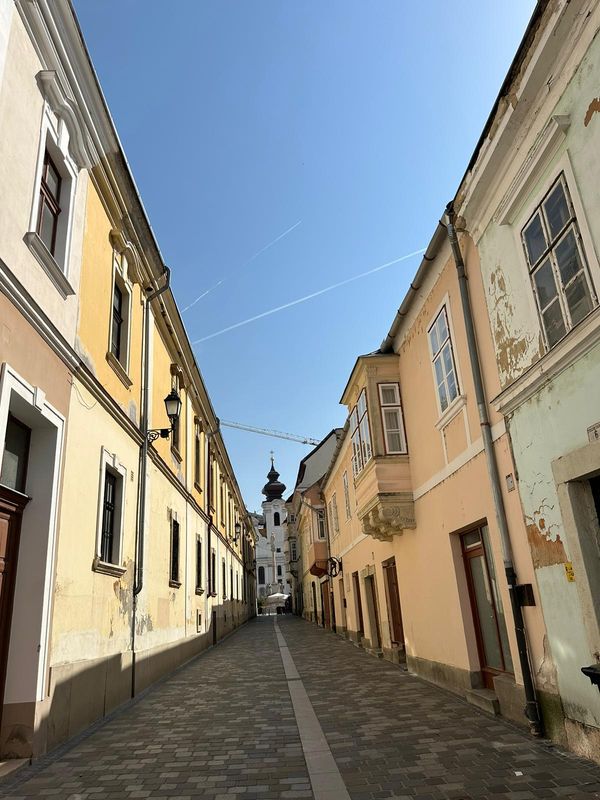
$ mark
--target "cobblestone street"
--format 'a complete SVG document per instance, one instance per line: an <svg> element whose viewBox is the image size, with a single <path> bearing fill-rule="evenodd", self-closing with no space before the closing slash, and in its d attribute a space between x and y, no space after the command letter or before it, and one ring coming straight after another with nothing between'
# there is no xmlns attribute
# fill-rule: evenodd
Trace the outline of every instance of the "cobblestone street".
<svg viewBox="0 0 600 800"><path fill-rule="evenodd" d="M313 798L327 800L393 798L429 800L441 798L526 800L530 798L600 798L600 768L560 752L557 748L532 740L518 729L474 709L466 703L360 651L350 643L296 618L258 618L87 734L0 782L0 793L12 800L19 798L153 798L230 800L238 795L244 798Z"/></svg>

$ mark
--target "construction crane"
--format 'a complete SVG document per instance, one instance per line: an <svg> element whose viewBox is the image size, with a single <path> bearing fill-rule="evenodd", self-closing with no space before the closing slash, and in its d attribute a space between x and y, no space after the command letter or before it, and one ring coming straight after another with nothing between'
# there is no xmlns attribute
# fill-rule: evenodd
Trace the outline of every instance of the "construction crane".
<svg viewBox="0 0 600 800"><path fill-rule="evenodd" d="M236 422L221 420L219 425L223 426L251 432L267 436L289 440L304 444L315 445L319 444L320 440L284 432L246 425Z"/></svg>

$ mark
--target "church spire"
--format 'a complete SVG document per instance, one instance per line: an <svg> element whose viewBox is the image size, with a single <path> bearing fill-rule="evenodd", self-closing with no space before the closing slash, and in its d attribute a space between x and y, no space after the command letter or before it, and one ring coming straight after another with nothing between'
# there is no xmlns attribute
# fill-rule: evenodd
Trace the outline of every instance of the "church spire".
<svg viewBox="0 0 600 800"><path fill-rule="evenodd" d="M280 474L276 471L274 464L274 454L271 450L271 469L267 475L268 481L263 488L262 492L266 497L268 502L281 498L286 488L284 484L278 480Z"/></svg>

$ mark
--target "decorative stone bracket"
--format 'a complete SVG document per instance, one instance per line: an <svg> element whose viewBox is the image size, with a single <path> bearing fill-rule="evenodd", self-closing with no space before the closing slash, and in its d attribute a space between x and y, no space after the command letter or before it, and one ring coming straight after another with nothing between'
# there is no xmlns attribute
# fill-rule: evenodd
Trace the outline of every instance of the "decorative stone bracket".
<svg viewBox="0 0 600 800"><path fill-rule="evenodd" d="M414 502L411 492L398 493L379 493L365 506L358 511L364 534L368 535L379 541L390 541L394 535L402 534L404 529L414 529L416 525L414 510Z"/></svg>

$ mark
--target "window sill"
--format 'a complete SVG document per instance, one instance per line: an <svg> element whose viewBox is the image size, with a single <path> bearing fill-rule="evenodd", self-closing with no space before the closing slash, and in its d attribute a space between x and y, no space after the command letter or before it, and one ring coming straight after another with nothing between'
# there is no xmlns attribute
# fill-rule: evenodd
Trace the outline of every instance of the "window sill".
<svg viewBox="0 0 600 800"><path fill-rule="evenodd" d="M127 572L127 568L119 565L102 561L97 555L93 561L92 570L96 572L120 578Z"/></svg>
<svg viewBox="0 0 600 800"><path fill-rule="evenodd" d="M438 431L440 431L449 424L449 422L466 406L466 395L462 394L457 396L441 415L435 425Z"/></svg>
<svg viewBox="0 0 600 800"><path fill-rule="evenodd" d="M195 590L195 594L200 596L204 594L204 588L200 587L196 587Z"/></svg>
<svg viewBox="0 0 600 800"><path fill-rule="evenodd" d="M169 580L169 587L174 588L180 588L182 584L181 583L180 581Z"/></svg>
<svg viewBox="0 0 600 800"><path fill-rule="evenodd" d="M195 490L201 494L202 494L203 491L200 485L200 484L195 481L194 482L194 486Z"/></svg>
<svg viewBox="0 0 600 800"><path fill-rule="evenodd" d="M132 386L132 382L123 366L110 350L106 354L106 360L115 372L117 376L126 388L128 389Z"/></svg>
<svg viewBox="0 0 600 800"><path fill-rule="evenodd" d="M68 296L75 295L75 291L71 285L63 271L44 243L36 232L29 232L24 235L23 239L25 243L42 267L63 298L64 300Z"/></svg>
<svg viewBox="0 0 600 800"><path fill-rule="evenodd" d="M215 592L210 592L208 595L208 596L213 598L217 597L217 593Z"/></svg>
<svg viewBox="0 0 600 800"><path fill-rule="evenodd" d="M171 453L178 463L179 463L180 465L183 460L182 456L177 448L172 445L171 446Z"/></svg>

